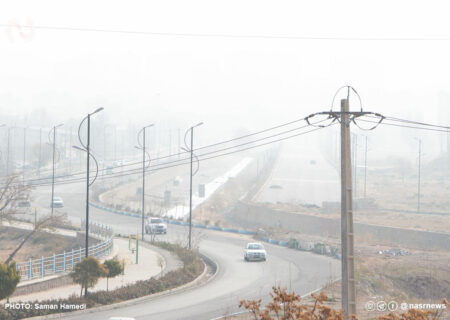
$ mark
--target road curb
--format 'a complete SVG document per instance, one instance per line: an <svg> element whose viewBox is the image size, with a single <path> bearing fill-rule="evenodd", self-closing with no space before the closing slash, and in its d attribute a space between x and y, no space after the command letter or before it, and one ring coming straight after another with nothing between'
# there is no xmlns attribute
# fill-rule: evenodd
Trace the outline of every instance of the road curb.
<svg viewBox="0 0 450 320"><path fill-rule="evenodd" d="M203 254L199 253L199 255L203 261L205 267L202 273L196 278L192 281L178 287L153 294L134 299L124 301L113 304L106 305L78 311L62 313L53 314L28 318L26 319L38 320L55 319L59 319L74 315L78 315L95 313L101 311L113 310L116 309L129 306L146 301L150 301L160 297L165 296L171 295L177 293L183 292L193 287L202 285L207 283L214 279L219 270L219 266L217 262ZM213 275L203 284L199 284L206 276L208 272L207 263L216 270Z"/></svg>

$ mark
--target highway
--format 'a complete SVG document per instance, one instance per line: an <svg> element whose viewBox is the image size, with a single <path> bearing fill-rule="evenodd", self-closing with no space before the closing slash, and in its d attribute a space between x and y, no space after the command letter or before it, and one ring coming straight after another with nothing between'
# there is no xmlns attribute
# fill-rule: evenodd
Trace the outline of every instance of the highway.
<svg viewBox="0 0 450 320"><path fill-rule="evenodd" d="M321 207L323 201L339 201L340 197L340 184L339 175L335 168L330 165L326 160L318 146L318 143L311 143L307 140L297 139L299 140L285 141L277 160L270 177L263 187L253 200L257 202L266 203L276 203L280 202L285 203L290 203L313 204Z"/></svg>
<svg viewBox="0 0 450 320"><path fill-rule="evenodd" d="M182 292L160 297L126 307L107 311L95 312L95 318L99 320L115 316L126 316L138 319L211 319L239 311L238 304L241 299L252 299L263 298L266 302L273 285L279 285L289 288L302 295L321 287L331 280L338 278L340 274L340 262L334 259L267 244L268 262L244 262L243 257L244 248L247 242L252 241L246 236L236 235L201 229L194 229L194 240L200 239L199 244L200 252L208 256L218 263L219 269L217 276L204 285ZM65 206L62 211L67 212L71 220L79 223L85 217L85 183L80 183L64 185L56 185L55 194L64 198ZM135 234L141 231L140 219L106 212L90 206L90 220L108 224L119 234ZM179 241L187 238L187 227L168 225L168 236L158 236L167 238L171 241ZM50 187L41 187L34 190L34 202L40 206L48 208ZM64 319L86 319L94 316L81 315L66 315Z"/></svg>

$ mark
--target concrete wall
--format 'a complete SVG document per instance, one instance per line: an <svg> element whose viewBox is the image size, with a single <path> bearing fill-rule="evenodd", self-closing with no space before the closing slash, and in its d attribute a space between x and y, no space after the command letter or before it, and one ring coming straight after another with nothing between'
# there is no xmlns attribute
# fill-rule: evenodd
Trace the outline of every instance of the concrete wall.
<svg viewBox="0 0 450 320"><path fill-rule="evenodd" d="M311 235L316 235L340 239L340 220L313 216L276 210L259 205L248 203L238 202L233 210L229 212L228 217L231 221L238 223L244 227L252 229L270 226L276 227L279 222L280 227L288 230ZM450 251L450 233L439 233L398 228L355 223L354 226L355 230L356 240L363 239L370 243L384 244L388 245L424 249L434 249Z"/></svg>
<svg viewBox="0 0 450 320"><path fill-rule="evenodd" d="M19 285L12 296L12 297L17 296L43 291L67 285L73 284L71 277L67 275L57 276L53 278L45 280L32 283L25 284L23 285Z"/></svg>

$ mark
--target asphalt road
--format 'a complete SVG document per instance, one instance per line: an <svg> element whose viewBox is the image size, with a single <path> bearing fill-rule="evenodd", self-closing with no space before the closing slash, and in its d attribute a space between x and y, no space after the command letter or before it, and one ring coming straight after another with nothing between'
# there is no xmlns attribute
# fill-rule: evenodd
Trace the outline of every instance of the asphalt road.
<svg viewBox="0 0 450 320"><path fill-rule="evenodd" d="M95 313L95 318L100 320L115 316L135 317L137 319L211 319L239 311L238 304L241 299L248 299L267 298L272 286L278 285L289 288L300 294L305 294L319 288L331 280L339 276L339 261L312 254L266 244L269 259L265 262L244 262L243 257L243 248L249 239L208 231L202 233L202 239L200 243L200 251L215 260L219 265L219 271L216 277L207 284L187 291L131 305L123 308ZM183 227L175 226L169 226L169 235L173 239L186 233ZM67 316L66 319L86 319L90 317L85 314L74 316Z"/></svg>
<svg viewBox="0 0 450 320"><path fill-rule="evenodd" d="M324 157L318 146L318 143L310 143L305 139L299 139L296 141L291 141L285 142L278 157L277 161L270 177L264 186L256 196L253 201L264 203L275 203L279 202L290 203L313 204L321 206L323 201L340 201L340 182L338 172L329 163Z"/></svg>
<svg viewBox="0 0 450 320"><path fill-rule="evenodd" d="M239 300L244 299L268 298L271 287L278 284L291 289L300 294L305 294L321 287L331 280L336 279L340 273L340 264L337 260L309 253L296 251L277 246L266 245L268 253L268 262L244 262L243 257L243 251L246 244L250 240L244 236L211 231L194 229L194 240L199 243L200 251L215 260L219 266L219 271L216 277L206 284L187 291L157 298L130 306L108 311L96 312L95 318L99 320L115 316L126 316L138 319L211 319L238 311ZM72 184L56 186L55 194L64 198L65 206L62 211L67 213L72 220L80 222L85 215L85 183ZM140 219L109 213L90 207L90 220L107 224L113 227L116 233L127 234L141 232ZM172 241L186 241L187 235L187 227L168 225L168 235L159 237L165 237ZM49 201L49 187L35 189L33 202L48 209ZM65 316L66 319L85 319L94 317L83 314L79 315ZM40 209L41 213L46 210Z"/></svg>

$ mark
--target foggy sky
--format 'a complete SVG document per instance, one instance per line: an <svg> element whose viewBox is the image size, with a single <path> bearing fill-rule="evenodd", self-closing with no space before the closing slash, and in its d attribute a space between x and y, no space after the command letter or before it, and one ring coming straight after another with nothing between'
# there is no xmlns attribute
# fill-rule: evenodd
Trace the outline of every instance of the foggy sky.
<svg viewBox="0 0 450 320"><path fill-rule="evenodd" d="M49 122L65 119L80 119L98 106L106 108L99 118L123 127L134 122L137 126L151 122L162 123L166 126L186 126L202 121L206 122L203 129L215 137L231 134L240 128L259 129L328 109L334 92L342 85L352 84L362 96L364 109L401 117L449 125L448 75L450 71L450 41L381 41L311 40L137 35L95 32L0 28L0 114L17 117L33 125L33 111L46 110ZM0 5L0 24L8 24L140 31L208 34L369 38L450 38L450 22L447 17L448 10L446 2L384 1L149 1L3 1ZM442 143L436 140L435 150Z"/></svg>

